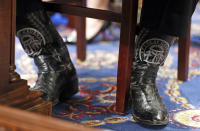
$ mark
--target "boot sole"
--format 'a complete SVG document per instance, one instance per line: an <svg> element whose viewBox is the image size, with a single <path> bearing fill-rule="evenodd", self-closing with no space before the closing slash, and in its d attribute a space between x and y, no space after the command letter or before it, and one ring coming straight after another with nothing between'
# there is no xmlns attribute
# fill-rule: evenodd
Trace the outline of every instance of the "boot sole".
<svg viewBox="0 0 200 131"><path fill-rule="evenodd" d="M169 123L169 119L168 118L162 121L155 121L140 119L142 118L138 117L134 114L132 114L132 115L135 121L136 120L138 122L142 123L140 124L151 125L164 126L168 124Z"/></svg>
<svg viewBox="0 0 200 131"><path fill-rule="evenodd" d="M74 95L78 92L78 89L73 92L68 96L66 97L62 97L65 95L61 95L64 94L65 94L65 90L64 89L62 93L61 93L60 97L52 100L48 100L51 98L46 97L49 95L47 95L40 90L39 90L32 88L31 87L30 91L38 91L42 93L42 94L41 98L45 100L45 101L49 101L52 102L53 107L54 106L60 102L66 102L68 100Z"/></svg>

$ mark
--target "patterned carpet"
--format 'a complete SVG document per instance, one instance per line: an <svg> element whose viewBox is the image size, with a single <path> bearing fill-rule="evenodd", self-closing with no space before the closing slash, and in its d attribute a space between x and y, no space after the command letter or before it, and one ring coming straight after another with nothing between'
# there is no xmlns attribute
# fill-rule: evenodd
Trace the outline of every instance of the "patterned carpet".
<svg viewBox="0 0 200 131"><path fill-rule="evenodd" d="M76 45L69 45L68 47L72 59L76 67L79 78L79 93L74 96L71 100L66 103L60 103L53 108L53 116L62 119L72 121L97 128L121 131L129 131L133 130L140 131L154 130L163 131L176 131L183 130L187 131L192 130L200 130L200 89L198 84L200 83L200 44L192 44L190 49L189 80L186 82L177 81L176 77L177 71L177 46L176 44L171 47L169 55L164 66L160 68L158 75L157 82L158 89L163 101L165 103L170 115L170 123L166 126L147 126L136 123L132 118L131 114L132 110L131 110L124 115L115 114L116 79L117 71L118 49L118 41L112 41L110 42L101 42L88 45L87 58L86 62L80 62L76 60ZM16 42L16 60L17 70L21 75L21 77L28 80L30 86L34 85L37 78L37 70L33 63L33 61L26 56L17 39ZM192 26L193 30L191 39L196 43L200 41L200 37L198 34L200 30L194 27L200 27L198 19L200 18L195 12L193 20L194 22ZM198 13L199 9L197 9L196 13Z"/></svg>
<svg viewBox="0 0 200 131"><path fill-rule="evenodd" d="M102 44L93 44L88 46L87 60L83 63L76 61L75 46L69 46L70 53L78 72L80 84L80 92L76 95L66 104L62 103L55 106L53 115L60 118L81 123L90 126L116 130L130 130L133 128L137 128L137 130L152 129L152 127L145 127L137 124L132 118L130 114L124 115L119 115L115 113L115 102L117 63L118 47L117 43ZM200 104L200 90L197 83L200 83L200 47L197 45L192 45L190 52L190 65L189 80L186 82L181 82L176 80L177 66L177 47L175 44L171 49L165 65L159 70L157 82L158 88L163 100L166 104L170 115L170 122L168 126L161 128L161 130L165 130L192 129L196 129L200 128L200 112L199 108ZM16 61L17 67L17 71L20 73L22 78L28 79L30 85L33 86L36 79L37 78L35 66L33 65L31 60L25 55L18 56L23 50L17 50L17 54L18 60ZM16 46L19 48L19 45Z"/></svg>

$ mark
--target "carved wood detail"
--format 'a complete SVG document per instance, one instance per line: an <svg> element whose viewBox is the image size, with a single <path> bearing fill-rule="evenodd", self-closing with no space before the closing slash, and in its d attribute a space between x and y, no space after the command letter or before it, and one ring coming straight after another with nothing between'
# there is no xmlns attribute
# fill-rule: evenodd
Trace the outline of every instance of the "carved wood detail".
<svg viewBox="0 0 200 131"><path fill-rule="evenodd" d="M41 96L42 94L40 92L30 91L26 81L25 80L21 80L19 75L15 72L15 41L16 19L16 0L0 0L0 53L0 104L26 110L43 114L47 115L51 115L52 105L50 102L45 102L47 101L42 100Z"/></svg>

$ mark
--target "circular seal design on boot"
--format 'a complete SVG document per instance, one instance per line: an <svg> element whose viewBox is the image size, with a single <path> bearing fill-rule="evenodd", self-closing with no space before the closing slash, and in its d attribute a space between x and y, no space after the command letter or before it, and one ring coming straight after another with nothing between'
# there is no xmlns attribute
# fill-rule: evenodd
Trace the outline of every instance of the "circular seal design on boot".
<svg viewBox="0 0 200 131"><path fill-rule="evenodd" d="M46 43L44 36L37 30L33 28L24 28L20 30L17 33L18 38L19 38L22 45L22 46L27 54L32 57L39 55L42 51L42 46L43 48Z"/></svg>
<svg viewBox="0 0 200 131"><path fill-rule="evenodd" d="M157 38L154 38L150 39L146 40L148 41L143 42L139 50L139 57L141 61L144 61L148 63L159 65L163 64L167 56L169 49L169 43L167 41Z"/></svg>
<svg viewBox="0 0 200 131"><path fill-rule="evenodd" d="M172 115L172 120L173 120L178 123L182 125L188 126L194 128L200 128L200 110L185 110L181 111L175 112L173 116Z"/></svg>

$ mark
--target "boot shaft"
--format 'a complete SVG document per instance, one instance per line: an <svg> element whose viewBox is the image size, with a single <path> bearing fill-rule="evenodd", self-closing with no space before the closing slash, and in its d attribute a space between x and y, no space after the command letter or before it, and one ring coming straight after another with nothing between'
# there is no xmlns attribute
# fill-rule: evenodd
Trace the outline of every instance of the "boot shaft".
<svg viewBox="0 0 200 131"><path fill-rule="evenodd" d="M147 29L143 28L140 32L136 40L136 53L134 58L133 56L133 61L131 83L133 85L151 84L155 84L156 76L157 78L157 73L159 69L159 66L162 66L164 63L169 51L170 47L173 43L175 39L175 37L163 34L157 32L151 31Z"/></svg>
<svg viewBox="0 0 200 131"><path fill-rule="evenodd" d="M54 71L59 69L62 70L64 66L69 68L68 64L71 64L73 66L66 46L65 46L64 42L59 34L53 25L49 17L44 9L40 0L34 0L27 2L27 0L19 0L17 3L17 35L20 41L23 48L29 57L35 58L34 59L35 63L39 69L40 70L45 71L49 70Z"/></svg>
<svg viewBox="0 0 200 131"><path fill-rule="evenodd" d="M65 44L63 40L52 23L45 9L41 0L18 0L17 3L17 8L16 29L16 34L18 37L20 41L23 48L29 57L40 59L39 58L44 59L46 60L48 56L49 58L50 59L57 61L52 63L62 64L66 64L71 63L69 53ZM38 56L42 56L43 57L38 57Z"/></svg>
<svg viewBox="0 0 200 131"><path fill-rule="evenodd" d="M28 13L25 13L23 17L17 17L17 21L21 21L18 19L24 19L22 23L18 22L17 27L17 35L21 43L27 54L31 57L38 56L38 54L51 54L49 53L53 50L51 49L59 49L64 47L65 45L62 39L52 23L49 17L46 12L43 9Z"/></svg>

